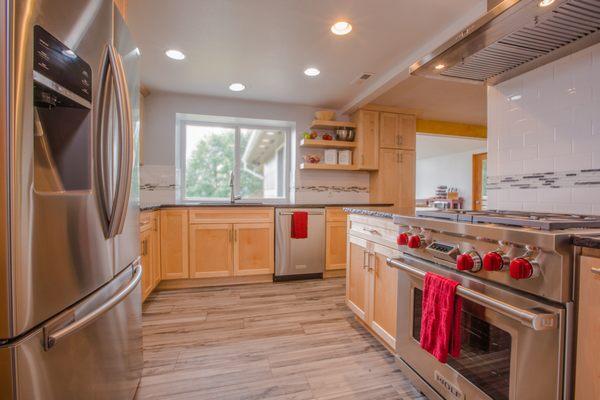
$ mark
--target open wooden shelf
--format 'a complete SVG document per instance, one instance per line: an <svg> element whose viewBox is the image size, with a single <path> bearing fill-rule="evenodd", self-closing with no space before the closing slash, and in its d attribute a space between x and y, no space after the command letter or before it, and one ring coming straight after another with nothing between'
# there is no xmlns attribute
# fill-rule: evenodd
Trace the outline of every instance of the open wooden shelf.
<svg viewBox="0 0 600 400"><path fill-rule="evenodd" d="M356 147L356 142L343 141L329 140L307 139L302 139L300 143L300 147L319 148L340 148L344 149L344 148L348 149Z"/></svg>
<svg viewBox="0 0 600 400"><path fill-rule="evenodd" d="M331 121L317 120L313 120L312 124L310 129L327 129L331 130L341 128L356 128L357 124L352 122L346 121Z"/></svg>
<svg viewBox="0 0 600 400"><path fill-rule="evenodd" d="M315 164L311 163L303 163L299 165L301 170L327 170L350 171L356 171L359 169L355 165L351 165L329 164L319 163Z"/></svg>

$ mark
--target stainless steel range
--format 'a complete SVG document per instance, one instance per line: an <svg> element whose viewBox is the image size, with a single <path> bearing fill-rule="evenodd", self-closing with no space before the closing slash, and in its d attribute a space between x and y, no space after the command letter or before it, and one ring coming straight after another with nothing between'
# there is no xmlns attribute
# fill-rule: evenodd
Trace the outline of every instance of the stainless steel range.
<svg viewBox="0 0 600 400"><path fill-rule="evenodd" d="M403 370L430 399L550 400L571 398L571 365L574 255L571 240L572 234L600 233L600 217L499 211L483 211L440 210L417 212L416 216L394 216L394 222L399 225L398 246L403 251L401 259L388 260L388 264L399 269L398 286L398 320L396 346L398 360ZM419 347L423 277L428 271L458 281L457 294L464 299L461 320L462 354L443 365Z"/></svg>

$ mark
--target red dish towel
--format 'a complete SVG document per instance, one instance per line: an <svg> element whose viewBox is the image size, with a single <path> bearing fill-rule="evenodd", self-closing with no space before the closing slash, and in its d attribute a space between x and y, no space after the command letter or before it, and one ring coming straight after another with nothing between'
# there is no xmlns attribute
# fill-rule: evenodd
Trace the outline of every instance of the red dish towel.
<svg viewBox="0 0 600 400"><path fill-rule="evenodd" d="M293 212L291 224L291 238L296 239L303 239L307 238L308 234L308 213L301 211Z"/></svg>
<svg viewBox="0 0 600 400"><path fill-rule="evenodd" d="M460 322L462 307L462 298L455 295L458 282L428 272L425 277L423 286L422 313L420 340L421 347L433 355L442 363L447 363L448 353L454 357L459 357L461 347Z"/></svg>

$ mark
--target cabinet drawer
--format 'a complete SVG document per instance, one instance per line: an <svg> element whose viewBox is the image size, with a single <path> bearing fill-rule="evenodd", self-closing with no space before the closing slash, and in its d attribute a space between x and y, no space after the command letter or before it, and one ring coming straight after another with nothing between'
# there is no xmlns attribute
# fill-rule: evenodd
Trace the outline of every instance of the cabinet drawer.
<svg viewBox="0 0 600 400"><path fill-rule="evenodd" d="M391 219L357 215L350 215L349 220L349 234L355 236L389 247L396 248L398 243L396 241L398 233L398 228Z"/></svg>
<svg viewBox="0 0 600 400"><path fill-rule="evenodd" d="M341 208L335 207L328 208L330 207L326 208L326 221L329 222L345 222L347 219L347 213L340 207Z"/></svg>
<svg viewBox="0 0 600 400"><path fill-rule="evenodd" d="M237 207L208 207L204 208L191 208L189 216L191 224L204 223L246 223L261 222L274 223L274 209L270 207L245 207L241 208Z"/></svg>

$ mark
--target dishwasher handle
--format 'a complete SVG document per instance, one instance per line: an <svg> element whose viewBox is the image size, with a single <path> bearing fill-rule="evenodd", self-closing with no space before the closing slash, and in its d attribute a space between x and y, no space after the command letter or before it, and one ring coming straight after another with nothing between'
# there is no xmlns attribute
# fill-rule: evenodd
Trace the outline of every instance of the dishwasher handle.
<svg viewBox="0 0 600 400"><path fill-rule="evenodd" d="M323 215L325 214L324 211L308 211L307 214L310 215ZM282 211L278 213L280 214L278 215L292 215L295 213L293 212Z"/></svg>

